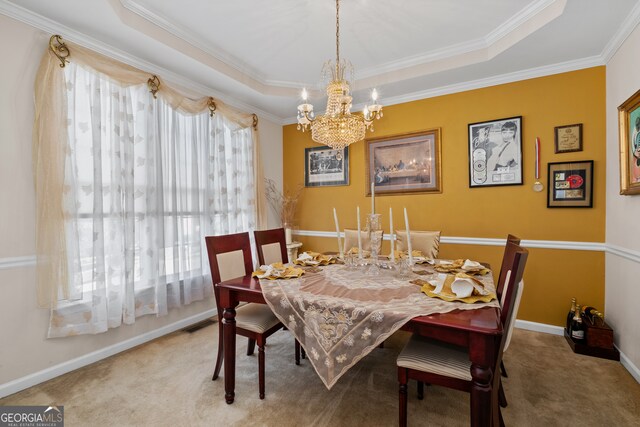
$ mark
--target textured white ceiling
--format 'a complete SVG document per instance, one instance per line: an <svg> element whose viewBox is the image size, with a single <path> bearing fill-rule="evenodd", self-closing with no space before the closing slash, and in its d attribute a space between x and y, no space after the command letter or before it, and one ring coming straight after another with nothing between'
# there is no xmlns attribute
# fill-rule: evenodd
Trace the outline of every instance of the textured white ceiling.
<svg viewBox="0 0 640 427"><path fill-rule="evenodd" d="M384 104L606 63L608 56L640 20L639 0L341 0L341 56L350 60L355 69L355 102L364 102L370 87L377 86ZM300 87L320 89L320 72L324 61L335 58L335 0L56 0L0 0L0 12L80 43L123 57L129 56L189 81L230 103L266 112L277 120L286 121L294 116ZM322 94L316 90L313 102L318 110L322 108Z"/></svg>

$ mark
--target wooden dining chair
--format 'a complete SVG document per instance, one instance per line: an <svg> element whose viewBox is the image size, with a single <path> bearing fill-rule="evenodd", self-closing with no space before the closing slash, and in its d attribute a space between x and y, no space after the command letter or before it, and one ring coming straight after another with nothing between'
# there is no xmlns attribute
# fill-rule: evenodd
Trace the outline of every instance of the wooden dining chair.
<svg viewBox="0 0 640 427"><path fill-rule="evenodd" d="M223 355L223 334L222 311L220 304L220 295L217 284L223 281L252 274L253 262L249 237L249 233L245 232L235 234L205 237L211 272L217 312L219 331L219 342L215 368L212 380L217 380L222 365ZM236 334L247 337L248 341L247 355L253 355L256 342L258 346L259 385L259 398L264 400L265 392L265 355L264 350L267 337L284 327L266 304L249 303L236 309Z"/></svg>
<svg viewBox="0 0 640 427"><path fill-rule="evenodd" d="M511 311L511 320L507 331L506 332L506 338L503 353L506 352L509 346L513 332L522 295L524 288L524 280L521 280L518 287L517 287L515 299ZM499 392L499 402L501 407L507 407L508 403L506 397L503 387L501 385ZM508 377L505 365L504 366L504 359L501 360L500 369L501 375L506 378ZM508 284L511 271L507 272L506 281ZM506 293L502 294L506 296Z"/></svg>
<svg viewBox="0 0 640 427"><path fill-rule="evenodd" d="M279 229L259 230L254 231L254 238L256 245L259 263L261 265L265 265L280 262L286 263L289 262L286 244L286 237L284 228L277 228ZM300 365L300 358L306 358L306 354L304 350L300 345L297 339L295 341L295 361L296 365Z"/></svg>
<svg viewBox="0 0 640 427"><path fill-rule="evenodd" d="M496 293L502 307L505 294L504 289L508 282L509 268L513 261L513 258L519 246L521 239L513 234L508 234L506 241L501 267L496 284ZM512 321L507 332L507 339L504 350L508 348L515 323L520 301L524 286L523 281L518 288L514 305L512 312ZM499 393L500 405L505 408L508 404L503 387L500 387ZM500 370L502 376L507 377L507 371L503 361L501 361Z"/></svg>
<svg viewBox="0 0 640 427"><path fill-rule="evenodd" d="M286 263L289 262L286 244L285 232L284 228L276 228L278 229L260 230L254 231L254 236L258 257L259 265L265 265L280 262Z"/></svg>
<svg viewBox="0 0 640 427"><path fill-rule="evenodd" d="M439 245L441 233L440 231L415 231L411 230L410 233L412 250L420 250L424 255L426 257L434 259L437 258L439 251ZM397 242L396 248L401 251L405 251L408 249L407 236L406 230L396 230Z"/></svg>
<svg viewBox="0 0 640 427"><path fill-rule="evenodd" d="M506 242L501 266L498 278L494 283L496 283L496 295L501 302L503 289L505 284L506 275L512 262L514 254L520 244L521 240L519 237L509 234L508 234Z"/></svg>
<svg viewBox="0 0 640 427"><path fill-rule="evenodd" d="M399 425L403 427L407 425L407 384L410 379L418 380L419 384L427 383L439 385L462 391L471 392L472 385L471 366L467 349L425 338L414 334L400 354L397 360L399 387ZM518 247L514 255L512 263L509 268L510 273L508 285L505 289L506 296L504 305L500 314L500 320L504 331L508 330L511 320L511 313L523 274L528 254L526 249ZM493 372L496 373L500 365L507 334L503 333L498 345ZM496 393L501 386L501 376L494 374L492 387ZM418 391L418 397L422 400L423 390L419 385ZM503 426L502 416L498 405L500 422Z"/></svg>
<svg viewBox="0 0 640 427"><path fill-rule="evenodd" d="M348 253L352 249L358 247L358 231L355 229L344 229L344 236L345 234L343 249L344 253ZM360 230L361 242L363 251L371 252L371 244L369 234L367 231ZM380 253L381 245L383 238L383 231L381 230L376 232L380 235L380 243L378 249L378 253Z"/></svg>

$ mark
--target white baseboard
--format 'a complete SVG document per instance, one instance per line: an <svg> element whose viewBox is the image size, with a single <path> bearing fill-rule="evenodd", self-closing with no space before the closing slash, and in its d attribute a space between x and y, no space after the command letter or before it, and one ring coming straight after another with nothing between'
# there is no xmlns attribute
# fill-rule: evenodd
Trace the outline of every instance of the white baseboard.
<svg viewBox="0 0 640 427"><path fill-rule="evenodd" d="M515 327L528 330L556 335L564 335L564 328L562 327L521 320L516 320ZM620 352L620 362L629 372L636 381L640 384L640 369L618 348Z"/></svg>
<svg viewBox="0 0 640 427"><path fill-rule="evenodd" d="M640 383L640 369L632 363L630 359L622 352L620 352L620 360L621 364L625 367L638 383Z"/></svg>
<svg viewBox="0 0 640 427"><path fill-rule="evenodd" d="M556 335L564 335L564 328L562 327L534 322L522 320L517 319L515 323L515 327L522 329Z"/></svg>
<svg viewBox="0 0 640 427"><path fill-rule="evenodd" d="M211 309L198 314L178 321L173 323L90 353L17 379L0 385L0 398L10 395L30 387L90 364L157 338L187 327L191 325L207 319L216 316L216 309Z"/></svg>

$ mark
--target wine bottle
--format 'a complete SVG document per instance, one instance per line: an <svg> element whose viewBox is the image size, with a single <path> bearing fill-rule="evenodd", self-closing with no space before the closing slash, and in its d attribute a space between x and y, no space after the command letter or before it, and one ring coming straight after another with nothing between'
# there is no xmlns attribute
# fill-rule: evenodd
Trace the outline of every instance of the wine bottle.
<svg viewBox="0 0 640 427"><path fill-rule="evenodd" d="M582 312L583 316L593 323L594 319L594 315L597 310L595 307L589 306L586 306L582 307Z"/></svg>
<svg viewBox="0 0 640 427"><path fill-rule="evenodd" d="M580 313L581 309L579 304L578 306L577 304L575 313L572 321L571 328L571 336L575 341L580 342L584 341L585 337L585 327L582 320Z"/></svg>
<svg viewBox="0 0 640 427"><path fill-rule="evenodd" d="M596 311L592 313L593 315L593 321L594 325L595 325L598 318L600 319L601 326L605 325L604 324L604 316L600 311Z"/></svg>
<svg viewBox="0 0 640 427"><path fill-rule="evenodd" d="M566 330L569 335L571 334L571 324L575 313L576 307L576 298L572 298L571 307L571 308L567 316L566 323Z"/></svg>

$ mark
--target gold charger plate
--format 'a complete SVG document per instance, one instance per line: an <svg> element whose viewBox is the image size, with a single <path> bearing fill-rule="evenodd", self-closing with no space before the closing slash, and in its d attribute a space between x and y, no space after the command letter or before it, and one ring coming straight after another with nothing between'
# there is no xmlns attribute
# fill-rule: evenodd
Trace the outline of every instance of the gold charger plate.
<svg viewBox="0 0 640 427"><path fill-rule="evenodd" d="M421 286L421 291L431 298L438 298L450 302L458 301L471 304L479 301L487 303L497 298L495 292L490 292L489 294L485 295L474 294L468 297L460 298L451 290L451 285L457 276L448 274L445 280L444 286L439 294L434 293L435 286L424 280L418 279L411 281L411 283ZM472 277L467 277L477 282L475 283L481 283Z"/></svg>

